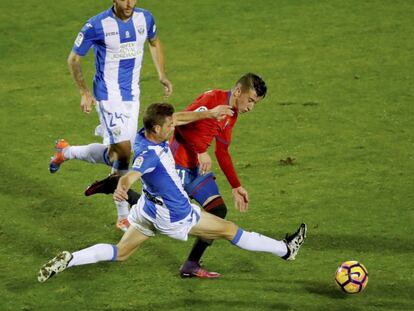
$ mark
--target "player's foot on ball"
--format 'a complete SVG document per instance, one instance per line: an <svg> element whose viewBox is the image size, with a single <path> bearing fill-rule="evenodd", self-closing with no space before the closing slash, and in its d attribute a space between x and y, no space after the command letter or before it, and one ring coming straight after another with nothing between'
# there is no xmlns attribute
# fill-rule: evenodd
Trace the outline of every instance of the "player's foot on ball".
<svg viewBox="0 0 414 311"><path fill-rule="evenodd" d="M117 186L119 180L121 176L117 173L113 173L106 178L102 180L98 181L96 181L86 188L85 193L84 191L85 196L90 196L99 193L110 194L114 193L115 190Z"/></svg>
<svg viewBox="0 0 414 311"><path fill-rule="evenodd" d="M296 232L290 235L287 234L285 239L283 240L286 244L288 251L286 255L282 257L283 259L288 260L295 260L295 258L301 246L304 242L306 238L307 228L306 224L302 223Z"/></svg>
<svg viewBox="0 0 414 311"><path fill-rule="evenodd" d="M123 218L125 219L121 219L117 221L116 225L116 229L120 230L124 232L126 232L128 229L130 225L130 224L127 218Z"/></svg>
<svg viewBox="0 0 414 311"><path fill-rule="evenodd" d="M54 173L58 171L60 167L61 164L65 161L64 157L63 152L64 149L70 146L68 142L63 139L58 139L55 144L55 149L56 151L49 164L49 169L50 173Z"/></svg>
<svg viewBox="0 0 414 311"><path fill-rule="evenodd" d="M211 272L201 267L200 263L199 262L191 261L186 261L180 268L180 276L183 278L189 278L193 277L200 278L218 278L222 275L216 272Z"/></svg>
<svg viewBox="0 0 414 311"><path fill-rule="evenodd" d="M37 277L39 282L44 282L56 274L61 272L65 270L73 257L72 254L66 251L63 251L44 265L41 268L39 272Z"/></svg>

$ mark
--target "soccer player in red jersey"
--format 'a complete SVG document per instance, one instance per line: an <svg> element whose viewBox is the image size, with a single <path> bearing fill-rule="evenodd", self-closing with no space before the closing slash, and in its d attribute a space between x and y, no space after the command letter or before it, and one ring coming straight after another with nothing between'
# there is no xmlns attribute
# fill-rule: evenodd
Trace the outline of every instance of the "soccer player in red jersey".
<svg viewBox="0 0 414 311"><path fill-rule="evenodd" d="M204 210L224 219L227 213L227 208L220 194L214 175L211 171L212 161L207 150L215 139L215 156L232 189L235 206L241 212L247 212L249 203L248 193L242 186L233 165L229 151L229 147L231 142L232 130L237 120L239 114L250 112L258 102L265 97L267 89L265 82L257 74L249 73L241 77L230 90L222 90L216 89L204 93L184 110L189 111L198 111L209 110L219 105L228 105L233 108L234 114L219 121L211 119L207 119L176 127L174 135L170 142L170 148L174 156L177 170L185 190L189 196L202 206ZM200 260L207 247L211 245L212 241L197 239L187 259L180 269L180 276L185 277L212 278L220 277L219 273L208 271L200 266ZM106 179L94 183L86 190L85 195L91 195L97 193L111 193L115 190L119 176L111 176ZM128 196L128 202L132 205L136 203L139 196L129 189Z"/></svg>
<svg viewBox="0 0 414 311"><path fill-rule="evenodd" d="M219 121L211 119L202 120L176 128L174 136L170 142L170 146L176 163L176 167L183 183L186 192L208 212L225 219L227 211L226 206L221 196L213 174L211 171L212 161L208 151L211 144L215 139L215 154L218 164L225 175L232 189L232 194L236 208L241 212L247 212L249 203L248 192L241 184L234 167L229 151L233 127L236 123L239 114L250 112L258 102L265 97L267 89L264 81L257 74L249 73L241 77L236 83L231 90L212 90L202 94L184 110L191 111L209 110L219 105L230 105L235 111L234 116L228 116L223 120ZM213 241L197 239L185 263L181 266L180 273L182 277L192 277L209 278L220 277L218 273L210 272L200 267L200 260L205 250Z"/></svg>

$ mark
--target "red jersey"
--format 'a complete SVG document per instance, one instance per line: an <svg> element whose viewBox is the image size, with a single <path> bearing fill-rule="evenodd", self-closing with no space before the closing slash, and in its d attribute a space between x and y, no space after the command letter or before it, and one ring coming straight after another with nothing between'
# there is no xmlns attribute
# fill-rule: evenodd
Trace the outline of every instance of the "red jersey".
<svg viewBox="0 0 414 311"><path fill-rule="evenodd" d="M197 154L206 152L215 137L216 142L215 153L218 162L222 170L232 187L236 188L241 186L240 182L235 171L228 149L231 142L232 129L236 122L238 116L236 111L233 116L227 116L224 120L218 121L214 119L206 119L176 127L174 136L171 140L170 145L176 164L185 168L195 168L199 165ZM204 93L185 109L187 111L198 111L209 110L219 105L229 105L231 92L222 90L213 90Z"/></svg>

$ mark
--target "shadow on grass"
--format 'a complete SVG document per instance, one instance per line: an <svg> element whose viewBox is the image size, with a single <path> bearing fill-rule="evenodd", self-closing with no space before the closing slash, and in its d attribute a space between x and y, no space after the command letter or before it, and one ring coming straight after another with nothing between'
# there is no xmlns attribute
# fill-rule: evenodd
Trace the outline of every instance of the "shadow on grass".
<svg viewBox="0 0 414 311"><path fill-rule="evenodd" d="M113 309L112 307L102 309L105 310L145 310L149 311L172 310L250 310L292 310L291 306L278 302L272 303L268 303L258 300L254 301L254 305L252 305L252 301L240 300L236 301L229 299L204 299L196 296L203 295L200 293L195 295L195 297L191 299L181 299L171 300L167 303L159 303L155 302L149 303L143 303L135 304L131 308Z"/></svg>
<svg viewBox="0 0 414 311"><path fill-rule="evenodd" d="M315 282L314 281L310 282L304 282L303 285L304 287L309 293L330 298L343 300L348 298L349 296L341 291L339 288L332 286L332 282L324 282L320 281Z"/></svg>
<svg viewBox="0 0 414 311"><path fill-rule="evenodd" d="M414 252L414 245L411 239L396 238L372 235L370 236L358 234L353 235L351 234L318 234L320 233L312 234L312 230L309 231L306 247L308 247L317 250L331 250L335 249L344 250L351 250L357 252L361 252L378 253L383 254L384 252L401 253L410 253Z"/></svg>

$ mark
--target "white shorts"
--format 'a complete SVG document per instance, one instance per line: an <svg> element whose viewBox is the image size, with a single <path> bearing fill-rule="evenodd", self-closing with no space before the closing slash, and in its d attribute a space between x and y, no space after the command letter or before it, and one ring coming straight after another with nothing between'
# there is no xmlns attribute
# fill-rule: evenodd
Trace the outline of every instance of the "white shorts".
<svg viewBox="0 0 414 311"><path fill-rule="evenodd" d="M188 234L193 226L194 226L200 221L200 208L196 205L190 203L192 207L191 211L184 219L175 222L171 222L169 217L162 216L163 213L157 214L155 219L146 214L143 209L146 201L143 194L135 206L133 204L128 217L128 221L132 226L145 235L150 237L154 236L156 231L175 239L185 241L188 239ZM160 205L156 208L166 209L165 205Z"/></svg>
<svg viewBox="0 0 414 311"><path fill-rule="evenodd" d="M138 99L134 101L98 101L96 105L96 109L98 113L100 121L100 125L98 125L95 131L95 135L103 137L103 144L107 145L114 144L124 141L131 141L131 147L134 143L137 130L139 111L140 104Z"/></svg>

